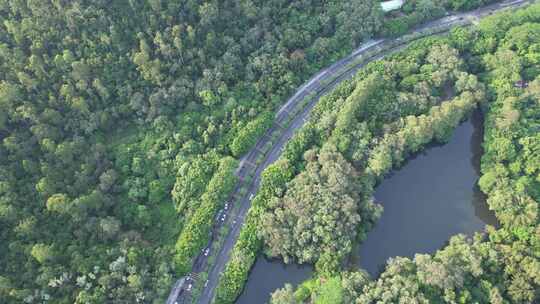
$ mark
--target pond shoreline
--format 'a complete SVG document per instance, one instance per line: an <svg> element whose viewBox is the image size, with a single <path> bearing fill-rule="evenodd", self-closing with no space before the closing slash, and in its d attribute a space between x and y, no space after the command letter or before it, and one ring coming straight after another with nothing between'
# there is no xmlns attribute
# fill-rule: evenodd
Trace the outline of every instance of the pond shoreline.
<svg viewBox="0 0 540 304"><path fill-rule="evenodd" d="M423 151L409 157L402 166L390 172L375 190L375 197L386 208L381 217L362 243L357 245L350 258L348 267L355 271L360 267L367 270L373 277L377 277L387 258L398 256L412 257L415 253L432 253L446 244L450 236L460 233L470 235L483 230L486 224L497 226L498 222L491 211L487 207L485 195L478 189L477 183L480 173L480 159L483 152L482 146L483 134L483 118L480 110L475 110L470 118L457 127L447 144L433 143ZM270 300L269 293L287 283L297 285L310 277L313 272L313 265L284 264L280 259L269 259L260 255L251 271L244 289L236 304L264 303ZM411 200L397 203L390 200L395 197L406 200L407 196ZM419 233L416 239L407 239L415 233ZM431 235L421 235L422 231L430 231ZM384 243L378 239L384 235ZM430 190L424 193L421 188ZM395 246L387 246L395 242ZM381 248L382 243L388 244ZM429 225L424 226L427 221Z"/></svg>
<svg viewBox="0 0 540 304"><path fill-rule="evenodd" d="M375 190L375 198L385 209L377 223L353 254L351 260L353 267L366 269L373 277L377 277L384 266L387 259L396 256L412 257L417 253L433 253L444 246L452 235L461 233L471 236L477 232L482 232L487 224L497 227L498 223L493 213L488 208L485 195L479 190L477 183L480 173L480 159L482 154L483 126L483 118L480 111L476 110L469 119L457 127L448 143L431 145L422 152L408 158L402 167L392 171Z"/></svg>

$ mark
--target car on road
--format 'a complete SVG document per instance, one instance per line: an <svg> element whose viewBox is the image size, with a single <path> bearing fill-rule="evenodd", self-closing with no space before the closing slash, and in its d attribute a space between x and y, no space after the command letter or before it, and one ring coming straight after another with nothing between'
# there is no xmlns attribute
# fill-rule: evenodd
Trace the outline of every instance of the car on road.
<svg viewBox="0 0 540 304"><path fill-rule="evenodd" d="M204 285L205 289L206 288L209 282L209 280L206 280L205 284Z"/></svg>
<svg viewBox="0 0 540 304"><path fill-rule="evenodd" d="M216 216L216 220L219 220L224 212L224 210L222 209L220 210L219 210Z"/></svg>
<svg viewBox="0 0 540 304"><path fill-rule="evenodd" d="M251 201L253 199L254 195L252 192L249 197L249 201Z"/></svg>
<svg viewBox="0 0 540 304"><path fill-rule="evenodd" d="M203 252L204 256L208 256L210 251L210 248L208 247L206 248L205 248Z"/></svg>

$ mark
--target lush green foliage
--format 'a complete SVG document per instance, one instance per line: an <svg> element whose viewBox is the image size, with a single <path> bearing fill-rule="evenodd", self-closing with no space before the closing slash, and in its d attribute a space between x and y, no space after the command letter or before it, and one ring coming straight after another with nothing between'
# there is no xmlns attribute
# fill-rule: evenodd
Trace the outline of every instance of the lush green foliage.
<svg viewBox="0 0 540 304"><path fill-rule="evenodd" d="M261 215L265 209L268 200L273 197L282 195L285 189L285 184L293 178L293 170L286 159L281 159L266 168L262 175L261 186L257 194L253 200L238 239L233 249L225 270L220 278L218 287L216 291L216 303L233 303L241 292L247 279L249 271L262 247L262 242L258 234L260 230L261 220Z"/></svg>
<svg viewBox="0 0 540 304"><path fill-rule="evenodd" d="M294 178L287 186L287 191L283 198L270 200L267 206L275 211L263 217L262 236L267 242L271 256L281 255L287 264L290 260L297 260L301 263L317 261L328 252L349 252L353 244L348 236L353 234L361 220L358 210L357 202L359 199L356 187L358 176L356 171L332 145L322 147L322 151L310 150L306 152L307 165L305 170Z"/></svg>
<svg viewBox="0 0 540 304"><path fill-rule="evenodd" d="M257 141L272 124L274 119L274 115L270 112L263 114L257 119L250 122L244 127L240 130L230 145L231 152L235 156L240 156L246 152L247 150L255 145Z"/></svg>
<svg viewBox="0 0 540 304"><path fill-rule="evenodd" d="M319 272L331 273L339 269L342 261L352 249L352 244L357 238L358 227L362 227L361 231L367 231L381 210L371 202L374 182L400 163L408 156L434 140L444 142L453 128L467 115L484 96L482 87L475 77L464 72L456 50L435 40L429 40L426 45L418 44L406 52L385 61L372 64L352 84L344 84L344 88L322 100L313 113L312 122L307 124L297 138L292 140L284 154L289 161L297 161L297 176L286 185L286 190L282 197L271 198L267 200L265 212L262 216L262 235L270 256L282 256L286 262L292 261L316 263ZM445 91L449 94L460 94L454 100L442 102ZM306 142L306 136L311 136L306 145L296 146L299 141ZM290 149L297 155L289 158Z"/></svg>
<svg viewBox="0 0 540 304"><path fill-rule="evenodd" d="M228 156L239 156L249 149L270 121L273 111L310 74L351 50L353 46L377 32L383 21L377 0L325 1L308 0L282 1L184 1L172 0L126 1L84 0L62 1L38 1L0 0L0 109L0 265L0 300L10 303L47 301L57 303L162 303L175 275L188 271L193 258L206 244L213 214L226 197L234 182L232 174L234 163ZM335 135L337 150L356 168L364 159L365 134L381 135L377 130L401 116L424 113L440 100L441 86L431 93L432 70L425 68L421 51L402 67L407 79L393 75L394 82L378 84L389 93L366 97L371 105L363 117L376 117L369 121L352 121L353 127L365 123L355 135ZM322 146L332 129L311 127L300 133L287 147L284 172L267 173L265 188L278 187L257 198L239 242L244 248L235 250L229 288L217 293L231 303L263 242L254 232L262 225L259 220L268 210L268 200L285 196L287 183L308 166L303 158L305 151ZM367 227L374 220L378 209L367 200L358 207ZM520 18L496 26L498 39ZM403 101L403 107L395 112L388 95ZM335 257L328 257L325 270L336 268ZM493 47L492 40L486 39L478 48ZM375 100L387 97L379 109ZM528 66L525 72L534 75L534 69Z"/></svg>
<svg viewBox="0 0 540 304"><path fill-rule="evenodd" d="M268 245L267 252L272 255L281 255L292 261L304 261L317 262L317 271L331 274L337 271L356 239L362 239L382 210L371 201L375 177L365 169L370 152L384 136L395 138L395 132L409 120L409 124L425 118L406 117L412 115L428 114L431 107L442 102L455 92L464 93L456 101L433 108L441 128L457 124L455 117L464 117L481 95L481 87L477 95L470 93L479 86L474 77L461 70L463 63L458 59L456 50L433 39L428 39L389 59L371 64L352 81L345 82L321 99L313 111L310 121L288 142L280 159L264 171L260 190L254 200L230 260L220 280L217 292L217 303L232 303L241 291L250 269L262 247L263 240ZM431 141L432 130L426 130L427 139L415 145L423 145ZM344 197L343 204L337 204L340 200L315 199L314 195L320 198ZM438 113L445 113L449 110L461 109L449 117ZM336 217L351 219L341 222L335 221ZM453 81L460 83L458 87L452 88ZM467 87L465 80L470 80L472 87ZM303 237L292 237L301 232ZM329 171L321 168L335 168ZM415 151L402 151L409 154Z"/></svg>
<svg viewBox="0 0 540 304"><path fill-rule="evenodd" d="M407 0L401 11L392 12L385 22L383 23L382 34L386 36L399 36L405 34L408 30L428 21L433 20L454 12L470 10L496 2L497 0L418 0Z"/></svg>
<svg viewBox="0 0 540 304"><path fill-rule="evenodd" d="M272 113L309 74L349 51L362 40L370 37L380 28L381 14L377 1L317 1L313 0L279 1L188 1L166 0L136 1L22 1L0 0L0 109L0 265L0 302L46 301L60 303L162 303L178 270L186 271L190 260L207 238L208 224L219 200L231 186L230 170L220 169L227 156L237 156L246 151L269 122ZM176 249L173 243L181 230ZM212 181L221 176L223 181Z"/></svg>
<svg viewBox="0 0 540 304"><path fill-rule="evenodd" d="M175 249L175 263L179 273L184 274L190 272L193 260L207 245L210 237L212 227L214 223L214 217L217 211L225 202L235 186L237 180L234 174L238 163L233 158L223 158L217 171L209 182L204 194L200 198L201 201L200 206L190 218L178 238Z"/></svg>
<svg viewBox="0 0 540 304"><path fill-rule="evenodd" d="M488 227L486 233L470 238L460 235L451 238L448 245L432 255L418 254L411 258L398 257L390 259L380 277L370 280L364 271L335 274L319 273L319 277L306 282L295 291L287 287L274 294L273 303L296 303L313 302L338 279L341 286L334 286L334 293L343 293L341 303L537 303L540 299L540 218L538 212L540 181L540 133L540 38L538 32L540 17L540 4L514 13L508 12L484 20L477 29L455 29L445 41L459 51L465 66L480 77L480 82L472 75L458 73L455 92L460 94L451 101L432 107L428 114L415 117L410 116L391 128L371 151L368 157L368 171L375 177L380 177L391 168L402 163L404 155L418 150L420 145L433 139L444 141L456 125L476 103L488 99L482 105L485 115L484 154L482 158L482 176L479 182L481 188L488 196L489 207L494 211L501 224L501 228ZM483 81L487 89L487 95L483 91Z"/></svg>
<svg viewBox="0 0 540 304"><path fill-rule="evenodd" d="M484 94L482 87L479 85L474 76L463 73L463 78L470 78L472 85L469 91L465 91L458 97L448 102L444 102L439 106L435 106L430 109L429 115L409 116L400 122L398 131L385 134L380 143L373 147L369 155L366 171L370 175L377 179L380 179L393 168L400 166L409 155L418 151L427 144L434 141L442 143L448 140L454 129L476 106L478 102L482 101ZM457 84L459 86L460 78Z"/></svg>

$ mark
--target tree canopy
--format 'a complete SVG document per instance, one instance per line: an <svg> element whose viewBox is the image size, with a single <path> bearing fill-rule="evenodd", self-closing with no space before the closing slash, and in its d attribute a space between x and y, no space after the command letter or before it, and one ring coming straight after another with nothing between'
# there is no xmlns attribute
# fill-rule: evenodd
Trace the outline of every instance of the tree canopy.
<svg viewBox="0 0 540 304"><path fill-rule="evenodd" d="M425 40L394 57L401 58L389 70L389 74L405 71L404 66L412 66L407 60L413 54L426 56L426 64L416 69L431 76L427 88L432 90L449 82L454 84L451 100L429 104L429 110L398 118L383 125L381 130L374 129L370 132L379 139L367 145L363 162L355 162L356 171L365 170L372 186L390 170L402 165L408 154L418 151L427 143L434 140L444 142L462 119L479 103L484 115L484 153L481 160L480 188L487 196L487 203L500 222L500 227L487 226L486 231L471 237L460 235L451 237L448 243L434 254L417 254L413 257L400 257L390 258L380 276L370 279L364 271L345 271L343 266L332 272L318 270L315 277L303 283L295 290L287 287L276 291L271 303L313 303L331 296L342 295L335 303L537 303L540 298L540 255L540 218L538 212L540 181L539 176L540 74L537 45L540 40L535 30L540 22L540 6L536 4L525 9L497 14L482 21L479 26L466 29L454 29L446 37ZM346 102L354 93L354 85L346 84L328 96L327 103L316 112L318 120L331 113L332 105ZM402 89L418 85L422 78L408 73L400 74ZM384 60L372 66L387 67L392 60ZM339 134L355 133L358 128L349 128ZM369 73L370 66L357 78ZM456 8L466 5L455 2ZM370 190L364 186L358 191ZM308 124L306 128L316 128Z"/></svg>

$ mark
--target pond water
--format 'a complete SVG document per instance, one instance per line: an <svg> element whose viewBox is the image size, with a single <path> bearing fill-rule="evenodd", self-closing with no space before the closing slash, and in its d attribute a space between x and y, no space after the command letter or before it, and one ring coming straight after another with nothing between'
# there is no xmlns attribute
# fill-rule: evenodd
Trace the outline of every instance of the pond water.
<svg viewBox="0 0 540 304"><path fill-rule="evenodd" d="M470 235L483 230L486 224L497 226L497 221L494 215L487 207L484 196L477 186L480 160L482 153L481 143L483 135L481 116L476 112L471 119L458 126L448 144L430 148L408 161L404 167L394 172L376 188L375 199L384 206L384 212L374 228L368 234L367 238L360 246L357 258L360 266L365 269L373 276L377 275L390 257L399 256L411 257L416 253L432 253L443 246L451 236L460 233Z"/></svg>
<svg viewBox="0 0 540 304"><path fill-rule="evenodd" d="M476 185L479 177L479 164L482 153L481 142L483 137L482 130L482 119L476 112L471 119L457 127L450 141L442 146L435 146L412 158L400 169L394 172L377 187L375 195L376 201L384 205L384 211L376 226L368 234L367 238L359 247L352 260L357 260L356 265L365 269L373 276L377 276L389 257L406 256L411 257L416 253L432 253L444 245L451 236L460 233L471 234L484 229L485 224L497 225L496 219L485 203L485 198ZM235 303L240 304L252 304L267 303L270 298L270 293L288 283L295 285L309 278L313 270L311 266L285 265L278 260L272 261L259 257L251 272L243 293Z"/></svg>
<svg viewBox="0 0 540 304"><path fill-rule="evenodd" d="M293 264L287 265L278 260L268 260L263 257L259 257L252 269L242 294L235 303L238 304L260 304L269 302L271 293L277 289L283 287L286 283L290 283L294 286L309 278L314 269L308 265L295 265Z"/></svg>

